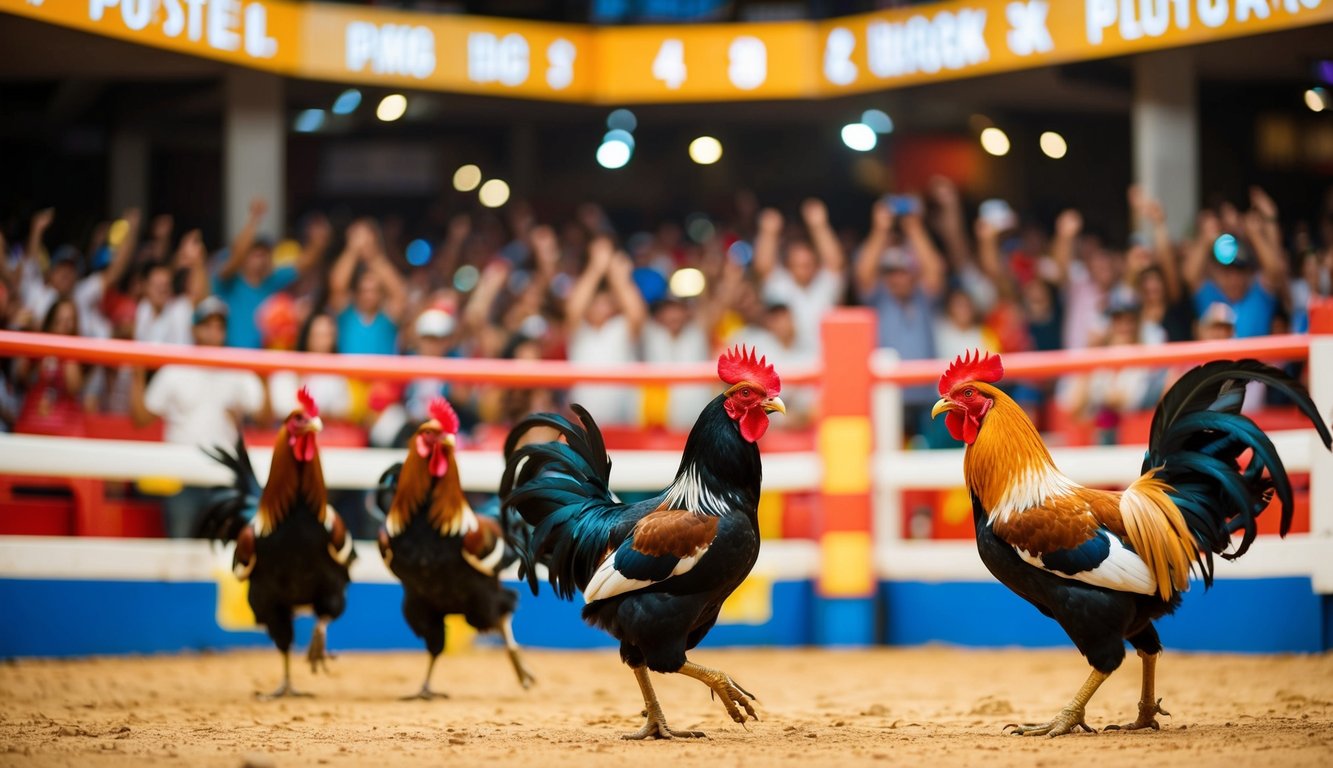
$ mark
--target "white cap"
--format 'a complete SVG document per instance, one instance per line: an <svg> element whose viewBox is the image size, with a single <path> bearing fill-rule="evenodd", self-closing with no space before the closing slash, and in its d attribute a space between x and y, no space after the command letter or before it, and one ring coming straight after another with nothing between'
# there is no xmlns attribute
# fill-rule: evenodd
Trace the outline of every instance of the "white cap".
<svg viewBox="0 0 1333 768"><path fill-rule="evenodd" d="M419 315L415 323L415 332L418 337L430 337L441 338L449 336L454 330L456 326L456 322L452 315L442 309L432 308L424 311Z"/></svg>

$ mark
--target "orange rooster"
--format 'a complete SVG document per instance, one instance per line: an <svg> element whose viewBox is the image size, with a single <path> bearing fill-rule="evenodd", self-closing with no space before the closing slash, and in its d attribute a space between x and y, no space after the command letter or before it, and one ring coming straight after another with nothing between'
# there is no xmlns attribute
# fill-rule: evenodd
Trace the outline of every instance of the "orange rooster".
<svg viewBox="0 0 1333 768"><path fill-rule="evenodd" d="M277 435L267 484L260 488L242 438L238 437L234 455L219 447L206 453L235 472L235 486L216 491L203 520L202 531L206 538L237 543L232 565L236 578L249 581L248 600L258 623L264 625L283 657L283 682L268 698L303 695L291 686L290 649L293 638L293 615L298 607L311 607L317 619L307 656L313 672L327 665L327 626L345 611L350 562L355 558L352 540L338 514L327 505L326 492L315 436L322 428L318 407L305 388L298 391L299 406L288 415Z"/></svg>
<svg viewBox="0 0 1333 768"><path fill-rule="evenodd" d="M1092 730L1085 722L1085 706L1103 681L1122 664L1127 640L1142 659L1142 686L1137 719L1124 729L1160 728L1155 715L1165 713L1154 693L1155 666L1162 647L1152 621L1177 609L1194 570L1211 586L1214 552L1229 560L1243 555L1257 534L1255 519L1276 495L1281 505L1281 534L1290 528L1293 498L1287 474L1270 439L1241 410L1247 381L1259 381L1289 397L1312 422L1327 448L1333 439L1304 387L1283 372L1252 360L1211 362L1188 371L1164 396L1155 412L1142 476L1121 493L1084 488L1061 473L1024 410L995 386L1004 373L998 355L958 357L942 376L933 416L944 414L951 436L965 443L964 476L972 501L978 549L983 562L998 580L1059 623L1094 668L1075 698L1048 723L1005 726L1020 735L1062 735L1077 729ZM1231 552L1232 532L1244 531L1238 546Z"/></svg>

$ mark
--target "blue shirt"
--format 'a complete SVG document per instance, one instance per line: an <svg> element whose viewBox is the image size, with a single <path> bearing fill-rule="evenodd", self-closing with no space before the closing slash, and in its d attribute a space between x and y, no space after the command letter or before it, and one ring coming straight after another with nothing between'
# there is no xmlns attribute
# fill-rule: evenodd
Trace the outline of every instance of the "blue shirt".
<svg viewBox="0 0 1333 768"><path fill-rule="evenodd" d="M337 317L339 352L354 354L376 354L391 355L397 353L397 341L398 327L382 312L377 312L373 319L367 324L354 306L349 305Z"/></svg>
<svg viewBox="0 0 1333 768"><path fill-rule="evenodd" d="M292 284L299 276L294 266L287 265L275 268L258 286L249 284L239 273L225 279L214 276L212 282L212 292L226 303L229 311L226 344L231 347L262 348L262 335L256 321L256 313L262 303L271 296Z"/></svg>
<svg viewBox="0 0 1333 768"><path fill-rule="evenodd" d="M876 310L878 343L881 348L893 348L902 360L932 359L936 357L934 330L934 312L935 302L919 289L905 302L901 302L882 287L878 287L868 298L868 302ZM903 388L904 403L915 405L933 401L938 397L929 385Z"/></svg>
<svg viewBox="0 0 1333 768"><path fill-rule="evenodd" d="M1196 315L1201 318L1212 303L1226 303L1234 310L1236 317L1235 334L1237 338L1257 337L1269 334L1277 308L1277 298L1264 288L1258 279L1252 281L1246 293L1239 301L1233 302L1228 300L1218 286L1211 280L1207 280L1196 292L1194 298Z"/></svg>

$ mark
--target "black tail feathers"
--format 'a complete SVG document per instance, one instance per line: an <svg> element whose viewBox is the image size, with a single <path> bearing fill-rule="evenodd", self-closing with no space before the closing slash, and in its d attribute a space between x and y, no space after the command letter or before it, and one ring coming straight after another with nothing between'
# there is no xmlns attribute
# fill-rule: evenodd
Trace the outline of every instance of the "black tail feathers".
<svg viewBox="0 0 1333 768"><path fill-rule="evenodd" d="M231 470L235 477L233 485L213 488L196 532L199 537L222 542L234 541L244 527L249 523L258 507L262 488L256 476L239 429L234 452L220 446L202 449L205 454Z"/></svg>

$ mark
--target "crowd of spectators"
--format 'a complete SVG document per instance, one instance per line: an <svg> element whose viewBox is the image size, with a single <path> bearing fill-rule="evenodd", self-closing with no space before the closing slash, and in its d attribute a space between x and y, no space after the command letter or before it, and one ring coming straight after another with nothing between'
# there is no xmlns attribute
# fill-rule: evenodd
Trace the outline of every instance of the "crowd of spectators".
<svg viewBox="0 0 1333 768"><path fill-rule="evenodd" d="M1276 203L1256 186L1244 201L1199 211L1192 235L1172 239L1162 206L1131 187L1129 242L1112 242L1085 228L1079 210L1065 210L1051 223L1020 216L1001 200L983 201L974 217L953 182L938 176L919 195L886 196L867 211L829 211L821 200L807 199L794 212L765 208L743 193L727 217L664 222L651 232L617 232L601 207L584 203L568 221L544 223L521 201L497 212L458 213L410 254L404 227L365 218L335 224L319 214L307 215L293 240L275 241L260 233L281 231L262 200L253 201L245 224L226 247L211 251L198 230L178 231L168 213L147 220L135 209L93 229L85 249L47 237L57 211L42 209L0 243L0 324L3 328L148 342L328 352L620 363L694 363L712 360L723 345L752 343L780 368L819 359L820 318L835 306L857 304L874 308L879 343L904 359L949 358L970 347L997 351L1071 349L1305 331L1310 301L1333 292L1333 192L1325 199L1318 221L1281 221ZM47 359L11 359L0 370L0 425L54 431L90 412L127 415L141 425L160 417L167 441L197 441L201 429L223 442L234 436L232 413L270 424L293 407L296 387L310 386L327 419L356 425L377 445L400 444L437 394L453 401L467 430L503 427L530 411L583 402L603 424L686 430L714 391L709 386L633 387L580 385L568 391L487 388L425 378L400 385L324 375L275 374L267 378L174 366L156 372ZM1015 393L1040 417L1050 403L1112 440L1121 414L1150 407L1171 377L1171 371L1128 369L1015 385ZM943 444L926 415L934 398L928 386L905 391L907 436L921 445ZM815 417L814 393L792 388L785 428L803 428Z"/></svg>

